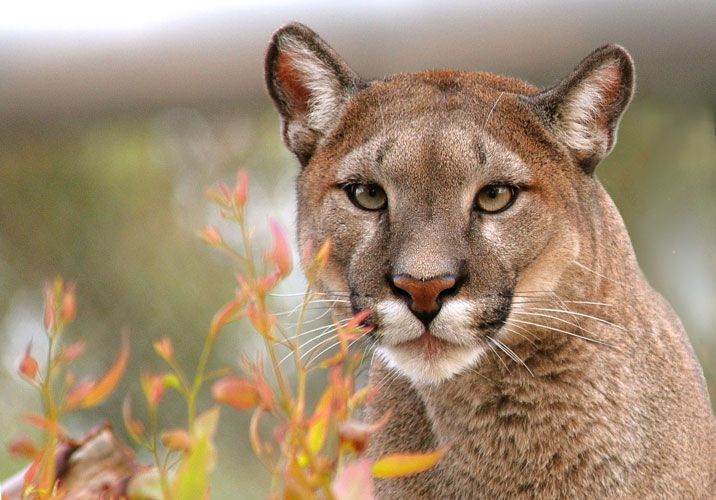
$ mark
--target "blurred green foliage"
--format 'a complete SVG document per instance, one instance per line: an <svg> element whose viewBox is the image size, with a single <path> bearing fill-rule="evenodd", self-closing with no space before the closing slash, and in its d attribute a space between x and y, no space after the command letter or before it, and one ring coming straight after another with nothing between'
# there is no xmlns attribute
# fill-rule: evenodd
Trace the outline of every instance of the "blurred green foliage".
<svg viewBox="0 0 716 500"><path fill-rule="evenodd" d="M80 433L105 415L121 431L120 407L124 392L138 393L138 373L161 370L150 344L165 334L173 339L181 364L194 363L212 315L231 295L234 281L230 264L200 242L195 232L219 219L203 195L205 188L221 180L231 183L239 166L250 170L255 224L262 229L269 214L280 216L286 227L292 227L294 197L292 184L298 167L279 142L278 118L268 110L168 109L147 115L121 116L0 128L0 337L1 349L0 393L4 402L0 422L5 443L24 432L19 415L37 409L28 388L19 382L15 369L30 338L41 339L41 290L44 280L59 275L77 282L79 311L76 323L67 334L70 339L86 338L90 353L83 365L86 372L110 363L118 349L120 329L127 327L132 335L132 361L122 387L102 409L79 416L67 426ZM713 117L709 109L654 102L642 98L626 113L615 152L600 166L599 174L623 214L644 271L654 285L670 300L685 323L708 378L713 401L716 397L716 233L716 151ZM268 476L253 456L247 441L248 416L224 411L219 438L219 463L214 486L215 498L229 498L239 487L243 498L262 498ZM242 324L221 338L217 363L235 366L240 352L257 348L241 336ZM23 466L0 452L0 478ZM286 290L300 292L301 278L296 276ZM181 403L169 397L165 416Z"/></svg>

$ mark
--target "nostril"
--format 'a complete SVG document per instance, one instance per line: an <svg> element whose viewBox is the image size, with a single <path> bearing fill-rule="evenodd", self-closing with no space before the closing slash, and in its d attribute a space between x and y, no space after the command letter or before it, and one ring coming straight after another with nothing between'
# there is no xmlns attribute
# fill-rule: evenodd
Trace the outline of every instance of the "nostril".
<svg viewBox="0 0 716 500"><path fill-rule="evenodd" d="M455 293L461 284L455 276L447 275L425 280L417 279L407 275L394 275L389 278L390 285L396 295L406 298L411 311L427 326L438 313L441 307L442 298Z"/></svg>
<svg viewBox="0 0 716 500"><path fill-rule="evenodd" d="M457 294L464 283L465 279L464 276L460 276L455 280L453 285L449 288L442 290L438 295L437 300L441 302L442 300L446 298Z"/></svg>

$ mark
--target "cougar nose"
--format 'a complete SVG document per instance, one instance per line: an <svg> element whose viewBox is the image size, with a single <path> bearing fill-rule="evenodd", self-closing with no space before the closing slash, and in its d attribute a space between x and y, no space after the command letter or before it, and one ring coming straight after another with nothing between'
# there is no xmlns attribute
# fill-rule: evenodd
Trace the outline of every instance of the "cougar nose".
<svg viewBox="0 0 716 500"><path fill-rule="evenodd" d="M441 296L446 295L446 292L453 292L457 291L457 278L451 275L447 275L425 280L416 279L406 275L393 275L390 279L392 287L396 294L406 298L410 309L416 317L422 321L427 327L432 320L436 317L440 310L442 303Z"/></svg>

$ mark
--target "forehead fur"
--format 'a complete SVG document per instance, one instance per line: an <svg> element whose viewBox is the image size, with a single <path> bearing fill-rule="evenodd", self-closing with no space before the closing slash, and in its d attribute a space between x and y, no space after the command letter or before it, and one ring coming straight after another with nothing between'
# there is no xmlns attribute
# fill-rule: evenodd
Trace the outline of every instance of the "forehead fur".
<svg viewBox="0 0 716 500"><path fill-rule="evenodd" d="M323 145L339 156L344 155L357 144L364 142L382 130L424 117L431 117L472 122L478 127L490 132L492 136L518 152L537 142L554 143L551 136L523 99L536 93L536 88L522 81L488 73L476 73L452 71L429 71L420 73L394 75L384 80L374 81L351 98L338 125Z"/></svg>

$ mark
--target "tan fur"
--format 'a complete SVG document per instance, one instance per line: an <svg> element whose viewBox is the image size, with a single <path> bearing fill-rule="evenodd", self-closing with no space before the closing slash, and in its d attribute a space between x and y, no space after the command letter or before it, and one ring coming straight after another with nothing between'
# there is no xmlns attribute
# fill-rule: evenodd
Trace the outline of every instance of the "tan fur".
<svg viewBox="0 0 716 500"><path fill-rule="evenodd" d="M267 58L267 84L283 120L284 140L304 164L298 182L300 245L332 238L334 248L322 288L328 293L350 293L351 311L372 308L376 349L369 380L380 389L366 416L374 422L390 410L393 418L371 441L370 455L450 448L436 468L410 478L378 482L379 498L713 498L716 478L716 427L701 370L678 317L642 275L621 217L592 171L614 145L619 120L633 92L633 63L623 48L609 45L592 53L564 80L544 92L517 80L490 74L437 70L367 82L360 80L317 35L304 26L293 23L275 33ZM459 277L459 285L427 328L411 312L405 299L389 282L399 274L426 281L443 276ZM484 185L505 181L523 187L512 206L498 215L474 212L473 198ZM341 185L353 182L376 183L388 193L388 208L380 213L361 210L351 203Z"/></svg>

